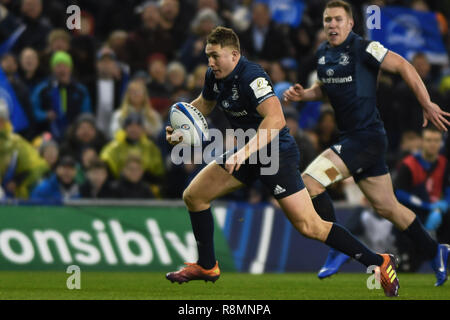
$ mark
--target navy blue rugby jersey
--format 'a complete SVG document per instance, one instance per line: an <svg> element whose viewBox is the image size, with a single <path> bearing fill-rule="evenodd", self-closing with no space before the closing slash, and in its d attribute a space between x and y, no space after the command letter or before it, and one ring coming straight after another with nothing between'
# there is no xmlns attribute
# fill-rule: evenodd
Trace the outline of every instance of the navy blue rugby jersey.
<svg viewBox="0 0 450 320"><path fill-rule="evenodd" d="M318 79L321 83L321 87L328 96L334 109L338 128L343 135L362 130L375 130L385 134L384 126L376 105L376 99L377 77L380 66L388 51L380 42L366 40L351 31L346 40L337 47L331 47L327 41L321 44L316 53Z"/></svg>
<svg viewBox="0 0 450 320"><path fill-rule="evenodd" d="M212 69L208 68L205 77L205 82L202 93L203 98L210 101L216 101L216 106L223 110L233 129L241 129L246 130L251 128L257 130L263 118L256 109L263 101L275 95L271 81L269 77L262 67L256 63L252 62L241 56L239 62L230 74L225 79L216 79ZM288 127L286 125L280 132L280 150L284 150L295 144L295 140L290 136Z"/></svg>

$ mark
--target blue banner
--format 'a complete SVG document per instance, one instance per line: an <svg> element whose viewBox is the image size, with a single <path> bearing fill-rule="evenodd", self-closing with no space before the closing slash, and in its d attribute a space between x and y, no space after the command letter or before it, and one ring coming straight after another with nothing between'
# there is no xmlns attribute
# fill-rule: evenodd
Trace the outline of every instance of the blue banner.
<svg viewBox="0 0 450 320"><path fill-rule="evenodd" d="M10 120L13 126L15 132L20 131L27 128L29 124L26 114L23 110L21 105L17 98L15 93L8 80L1 67L0 68L0 99L4 100L8 106L9 110Z"/></svg>
<svg viewBox="0 0 450 320"><path fill-rule="evenodd" d="M402 7L391 7L389 6L381 8L379 20L380 23L379 28L368 25L368 35L369 39L381 42L387 48L401 55L410 61L416 53L421 52L425 54L431 63L436 64L444 64L448 63L448 54L443 43L435 13L425 12L421 12ZM373 13L369 13L366 18L372 20L378 17L373 17Z"/></svg>
<svg viewBox="0 0 450 320"><path fill-rule="evenodd" d="M287 24L293 27L298 27L301 22L305 5L304 0L259 0L255 2L259 2L266 3L269 7L272 14L272 19L276 22L280 24Z"/></svg>

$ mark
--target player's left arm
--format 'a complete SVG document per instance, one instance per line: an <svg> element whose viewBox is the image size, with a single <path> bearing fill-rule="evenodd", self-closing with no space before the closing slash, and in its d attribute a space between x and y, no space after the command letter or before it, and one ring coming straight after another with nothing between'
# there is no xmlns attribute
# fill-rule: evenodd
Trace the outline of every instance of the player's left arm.
<svg viewBox="0 0 450 320"><path fill-rule="evenodd" d="M225 167L230 174L235 170L237 171L244 162L247 159L255 152L261 149L271 142L279 132L286 124L284 116L280 102L276 96L271 96L259 104L256 110L263 118L258 128L256 135L243 147L227 160Z"/></svg>
<svg viewBox="0 0 450 320"><path fill-rule="evenodd" d="M430 97L425 85L414 67L405 59L396 53L391 51L388 51L380 66L382 70L400 74L403 79L414 93L423 109L424 120L423 124L424 128L430 120L438 129L447 131L447 126L450 126L450 122L444 116L450 116L450 113L445 112L436 104L431 101Z"/></svg>

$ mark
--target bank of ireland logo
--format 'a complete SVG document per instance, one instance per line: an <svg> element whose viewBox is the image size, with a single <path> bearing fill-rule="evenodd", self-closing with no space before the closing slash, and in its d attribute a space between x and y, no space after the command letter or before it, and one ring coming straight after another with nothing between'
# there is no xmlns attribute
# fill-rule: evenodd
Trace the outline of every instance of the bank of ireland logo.
<svg viewBox="0 0 450 320"><path fill-rule="evenodd" d="M326 75L330 77L334 75L334 70L332 69L327 69L326 71Z"/></svg>
<svg viewBox="0 0 450 320"><path fill-rule="evenodd" d="M348 54L346 53L341 53L341 55L339 59L339 64L340 64L344 66L348 65L349 63L349 59L350 59Z"/></svg>

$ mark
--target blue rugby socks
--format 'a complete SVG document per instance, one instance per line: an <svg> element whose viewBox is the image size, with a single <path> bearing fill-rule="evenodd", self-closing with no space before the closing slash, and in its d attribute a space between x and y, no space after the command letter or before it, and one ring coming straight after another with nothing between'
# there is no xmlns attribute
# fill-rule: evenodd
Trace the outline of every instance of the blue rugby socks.
<svg viewBox="0 0 450 320"><path fill-rule="evenodd" d="M322 219L329 222L336 222L336 218L335 214L334 207L332 200L327 192L328 191L323 192L312 199L312 202L315 210Z"/></svg>
<svg viewBox="0 0 450 320"><path fill-rule="evenodd" d="M327 238L325 244L353 258L358 261L367 266L375 265L380 266L383 262L383 257L375 253L368 248L361 242L356 238L346 229L342 226L334 222L333 225Z"/></svg>
<svg viewBox="0 0 450 320"><path fill-rule="evenodd" d="M438 247L438 243L434 240L433 240L429 234L424 228L420 220L416 216L415 220L408 226L409 227L402 232L407 235L415 244L417 249L425 259L426 257L429 261L435 257Z"/></svg>
<svg viewBox="0 0 450 320"><path fill-rule="evenodd" d="M211 211L211 207L203 211L195 212L189 211L190 218L194 235L197 242L198 254L199 258L197 262L199 265L205 269L210 269L214 267L216 263L214 248L214 222L213 217Z"/></svg>

